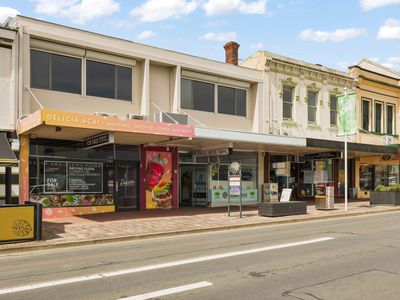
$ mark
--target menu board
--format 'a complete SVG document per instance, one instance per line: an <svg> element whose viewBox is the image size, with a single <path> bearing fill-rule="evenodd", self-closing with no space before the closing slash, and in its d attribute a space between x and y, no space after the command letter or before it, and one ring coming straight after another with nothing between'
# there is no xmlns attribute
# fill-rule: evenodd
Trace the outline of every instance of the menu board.
<svg viewBox="0 0 400 300"><path fill-rule="evenodd" d="M87 162L76 162L54 161L44 161L44 193L48 194L61 193L103 193L103 163Z"/></svg>
<svg viewBox="0 0 400 300"><path fill-rule="evenodd" d="M103 193L103 168L102 163L82 162L69 162L67 166L68 174L68 192L85 193Z"/></svg>
<svg viewBox="0 0 400 300"><path fill-rule="evenodd" d="M67 163L58 161L44 161L44 193L63 193L67 192L67 176L66 178Z"/></svg>

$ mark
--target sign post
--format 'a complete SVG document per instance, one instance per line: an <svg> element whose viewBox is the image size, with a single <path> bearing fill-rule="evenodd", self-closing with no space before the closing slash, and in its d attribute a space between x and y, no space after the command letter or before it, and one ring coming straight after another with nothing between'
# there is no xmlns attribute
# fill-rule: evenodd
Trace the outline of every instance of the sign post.
<svg viewBox="0 0 400 300"><path fill-rule="evenodd" d="M228 216L230 216L230 211L231 197L239 197L240 214L240 218L242 218L242 199L241 172L241 167L239 163L238 162L235 162L231 163L228 169L229 190L228 197Z"/></svg>
<svg viewBox="0 0 400 300"><path fill-rule="evenodd" d="M345 90L344 95L340 95L338 98L339 122L339 135L344 137L344 149L345 171L345 211L349 210L348 209L348 163L347 140L347 136L356 134L357 127L356 106L356 96L355 92L347 93L347 88Z"/></svg>

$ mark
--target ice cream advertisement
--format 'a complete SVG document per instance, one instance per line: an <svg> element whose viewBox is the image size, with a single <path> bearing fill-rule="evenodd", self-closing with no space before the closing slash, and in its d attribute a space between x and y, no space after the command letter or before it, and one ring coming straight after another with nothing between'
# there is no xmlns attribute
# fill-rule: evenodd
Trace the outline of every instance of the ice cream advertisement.
<svg viewBox="0 0 400 300"><path fill-rule="evenodd" d="M172 171L172 152L154 151L146 151L146 164L145 168L146 184L146 209L156 209L154 208L168 209L172 208L173 196Z"/></svg>

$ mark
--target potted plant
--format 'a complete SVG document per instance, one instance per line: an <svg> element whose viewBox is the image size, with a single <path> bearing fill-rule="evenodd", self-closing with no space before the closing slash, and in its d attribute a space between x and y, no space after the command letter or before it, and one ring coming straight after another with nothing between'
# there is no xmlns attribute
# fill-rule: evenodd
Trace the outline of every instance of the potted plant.
<svg viewBox="0 0 400 300"><path fill-rule="evenodd" d="M388 204L393 205L400 205L400 184L399 184L391 186L387 187L388 186L378 185L373 192L371 190L370 203L372 205Z"/></svg>

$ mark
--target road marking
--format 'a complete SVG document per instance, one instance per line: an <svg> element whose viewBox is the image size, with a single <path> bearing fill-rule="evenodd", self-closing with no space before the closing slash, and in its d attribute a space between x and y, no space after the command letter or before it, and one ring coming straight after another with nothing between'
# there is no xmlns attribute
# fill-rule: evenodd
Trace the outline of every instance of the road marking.
<svg viewBox="0 0 400 300"><path fill-rule="evenodd" d="M121 298L118 300L142 300L154 298L169 295L196 289L214 285L211 283L206 281L202 281L202 282L193 283L193 284L184 285L172 288L157 291L139 295L134 296L125 298Z"/></svg>
<svg viewBox="0 0 400 300"><path fill-rule="evenodd" d="M157 264L133 268L126 269L118 271L100 273L86 276L74 277L53 281L25 285L0 289L0 295L13 293L61 285L72 283L88 281L105 278L154 270L202 262L249 254L257 253L279 249L292 247L311 244L332 240L335 238L331 237L323 237L321 238L313 239L296 242L281 244L246 250L237 251L205 256Z"/></svg>

